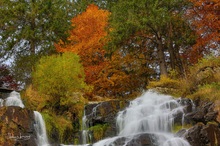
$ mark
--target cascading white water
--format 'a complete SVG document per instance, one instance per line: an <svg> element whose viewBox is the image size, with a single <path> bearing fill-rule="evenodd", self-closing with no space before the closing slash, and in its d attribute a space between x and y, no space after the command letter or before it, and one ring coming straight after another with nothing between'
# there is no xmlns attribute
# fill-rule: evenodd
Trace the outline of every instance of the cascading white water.
<svg viewBox="0 0 220 146"><path fill-rule="evenodd" d="M49 142L48 141L46 130L45 124L42 116L39 112L35 111L34 110L35 122L34 126L37 136L37 145L40 146L50 146Z"/></svg>
<svg viewBox="0 0 220 146"><path fill-rule="evenodd" d="M21 99L20 95L21 94L15 91L12 91L9 96L9 98L8 96L5 100L1 100L0 103L1 101L1 106L18 106L22 108L24 108L24 105Z"/></svg>
<svg viewBox="0 0 220 146"><path fill-rule="evenodd" d="M84 115L82 121L82 144L87 144L89 138L88 137L88 133L87 126L86 121L87 123L87 118L85 114L85 110L84 112Z"/></svg>
<svg viewBox="0 0 220 146"><path fill-rule="evenodd" d="M2 107L4 102L4 100L0 98L0 107Z"/></svg>
<svg viewBox="0 0 220 146"><path fill-rule="evenodd" d="M134 100L130 104L130 106L123 111L119 112L117 118L117 124L119 132L117 137L115 137L103 140L94 144L94 146L110 146L114 145L113 142L117 139L121 137L126 137L128 142L129 141L134 138L138 134L150 133L156 135L157 139L157 145L162 146L191 146L188 142L183 139L179 137L175 137L171 132L174 122L174 116L181 112L183 114L183 107L175 100L170 96L160 95L151 91L148 91L140 97Z"/></svg>

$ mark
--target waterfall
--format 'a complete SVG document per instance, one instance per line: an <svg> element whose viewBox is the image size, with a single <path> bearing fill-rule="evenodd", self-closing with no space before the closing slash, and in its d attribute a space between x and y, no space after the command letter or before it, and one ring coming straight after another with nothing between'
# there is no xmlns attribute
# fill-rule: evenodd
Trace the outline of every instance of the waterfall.
<svg viewBox="0 0 220 146"><path fill-rule="evenodd" d="M35 122L34 126L37 136L37 145L40 146L50 146L49 141L48 143L48 139L47 137L45 124L42 116L39 112L35 111L34 110L34 114Z"/></svg>
<svg viewBox="0 0 220 146"><path fill-rule="evenodd" d="M12 91L9 96L9 98L8 96L5 100L1 99L0 102L0 106L18 106L22 108L24 108L24 105L21 99L20 95L21 94L15 91Z"/></svg>
<svg viewBox="0 0 220 146"><path fill-rule="evenodd" d="M119 112L116 119L118 130L118 136L100 141L94 144L94 146L110 146L115 145L114 142L118 139L124 137L126 138L125 146L127 142L128 142L135 138L136 135L141 134L147 133L151 134L155 136L156 134L157 144L154 145L165 146L191 146L188 142L183 139L179 137L176 137L171 133L174 122L175 116L179 113L184 114L184 106L182 106L174 99L170 96L164 95L160 95L151 91L146 92L146 93L132 101L130 103L129 107L124 110Z"/></svg>
<svg viewBox="0 0 220 146"><path fill-rule="evenodd" d="M88 129L87 125L86 121L87 123L87 118L85 114L85 110L84 113L84 115L82 119L82 144L87 144L87 143L89 139L89 138L87 127Z"/></svg>

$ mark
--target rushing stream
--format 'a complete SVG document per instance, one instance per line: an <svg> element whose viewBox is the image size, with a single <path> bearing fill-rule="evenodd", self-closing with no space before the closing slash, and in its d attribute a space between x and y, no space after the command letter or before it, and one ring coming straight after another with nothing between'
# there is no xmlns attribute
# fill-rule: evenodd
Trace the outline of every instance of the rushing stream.
<svg viewBox="0 0 220 146"><path fill-rule="evenodd" d="M182 106L175 100L171 96L161 95L148 91L140 97L130 102L130 106L124 110L118 113L117 119L118 132L118 136L111 138L105 139L94 144L94 146L116 146L115 141L121 138L125 138L125 144L122 145L126 146L132 139L136 139L137 135L146 134L152 134L152 139L156 139L154 145L159 146L191 146L188 142L183 139L179 137L176 137L171 133L174 122L174 116L181 112L184 116L183 110L184 106Z"/></svg>

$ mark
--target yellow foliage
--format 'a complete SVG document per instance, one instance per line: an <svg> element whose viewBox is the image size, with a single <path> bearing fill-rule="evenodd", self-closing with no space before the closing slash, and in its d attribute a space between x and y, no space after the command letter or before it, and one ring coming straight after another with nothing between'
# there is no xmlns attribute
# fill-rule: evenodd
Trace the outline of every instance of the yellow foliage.
<svg viewBox="0 0 220 146"><path fill-rule="evenodd" d="M26 90L22 92L22 94L23 100L27 108L34 110L41 111L46 103L50 100L50 97L46 95L41 94L35 89L34 89L32 85L29 85L26 89Z"/></svg>
<svg viewBox="0 0 220 146"><path fill-rule="evenodd" d="M149 83L148 87L151 88L160 87L171 88L175 88L173 89L179 88L179 82L178 81L165 76L161 76L159 81L153 81L149 82Z"/></svg>

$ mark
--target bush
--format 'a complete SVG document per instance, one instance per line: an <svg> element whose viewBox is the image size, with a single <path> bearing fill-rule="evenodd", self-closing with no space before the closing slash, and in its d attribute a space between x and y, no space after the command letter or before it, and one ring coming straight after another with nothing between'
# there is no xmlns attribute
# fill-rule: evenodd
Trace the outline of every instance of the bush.
<svg viewBox="0 0 220 146"><path fill-rule="evenodd" d="M201 90L206 90L207 93L209 89L210 90L215 90L215 87L212 85L217 85L220 81L220 57L207 57L209 58L204 58L201 60L196 64L190 68L190 73L187 79L186 80L187 86L185 86L184 93L182 94L186 95L184 96L194 94L199 91L200 93L198 94L202 94L203 91L203 93L206 92Z"/></svg>
<svg viewBox="0 0 220 146"><path fill-rule="evenodd" d="M41 92L48 95L55 96L62 96L60 97L67 96L72 92L81 91L87 88L88 88L84 81L85 79L84 70L82 66L79 61L80 61L79 56L75 54L71 53L65 53L61 55L55 55L42 57L39 62L36 66L36 70L33 74L33 82L35 87Z"/></svg>
<svg viewBox="0 0 220 146"><path fill-rule="evenodd" d="M164 76L161 76L160 80L158 81L153 81L149 82L148 86L146 87L148 88L152 88L164 94L170 94L175 96L179 96L180 92L179 94L179 91L181 87L181 82L180 80L172 79L168 77Z"/></svg>
<svg viewBox="0 0 220 146"><path fill-rule="evenodd" d="M194 98L208 98L212 100L218 99L220 96L220 90L219 92L220 86L220 57L208 57L202 59L196 64L189 69L189 74L188 74L186 79L178 78L176 78L176 76L175 71L172 71L170 75L171 77L175 77L175 79L169 78L170 77L161 76L160 80L158 81L153 81L149 82L148 88L156 88L156 90L162 93L166 94L170 94L176 96L180 96Z"/></svg>
<svg viewBox="0 0 220 146"><path fill-rule="evenodd" d="M89 90L90 88L85 84L84 79L85 79L84 70L80 62L79 56L75 54L71 53L65 53L61 55L55 55L42 57L36 66L36 70L33 74L33 85L41 95L50 97L49 98L50 106L54 109L58 111L66 110L68 107L79 102L78 96L75 96L75 93L82 92Z"/></svg>

